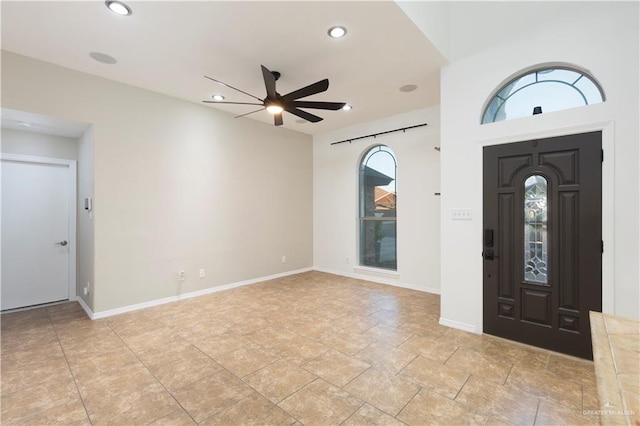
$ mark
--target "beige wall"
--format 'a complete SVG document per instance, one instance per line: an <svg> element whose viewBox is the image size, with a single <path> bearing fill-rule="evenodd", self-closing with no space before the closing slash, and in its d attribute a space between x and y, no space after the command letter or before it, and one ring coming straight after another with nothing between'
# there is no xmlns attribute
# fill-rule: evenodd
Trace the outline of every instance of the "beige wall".
<svg viewBox="0 0 640 426"><path fill-rule="evenodd" d="M440 197L433 194L440 191L440 153L433 148L440 146L439 107L431 107L314 136L314 267L324 271L437 293L440 291ZM383 270L359 267L358 191L358 170L362 156L374 145L385 145L391 148L397 159L397 273L389 274ZM333 142L415 125L428 122L428 126L332 146Z"/></svg>
<svg viewBox="0 0 640 426"><path fill-rule="evenodd" d="M76 288L78 297L82 298L89 308L94 311L93 285L94 281L94 231L93 212L84 209L84 198L93 198L93 131L90 126L78 140L78 164L77 171L78 175L77 198L77 244L78 248L77 252L78 262ZM88 295L83 294L85 286L89 290Z"/></svg>
<svg viewBox="0 0 640 426"><path fill-rule="evenodd" d="M185 293L312 266L312 146L311 137L247 119L233 119L231 115L200 105L183 101L3 51L2 60L2 107L93 124L94 268L93 311L97 313ZM177 283L178 270L186 271L186 281ZM198 279L199 268L206 268L206 278ZM282 255L287 256L287 263L281 263Z"/></svg>
<svg viewBox="0 0 640 426"><path fill-rule="evenodd" d="M72 160L78 160L78 140L74 138L70 138L29 132L6 128L2 128L1 133L1 153L36 156L54 158Z"/></svg>

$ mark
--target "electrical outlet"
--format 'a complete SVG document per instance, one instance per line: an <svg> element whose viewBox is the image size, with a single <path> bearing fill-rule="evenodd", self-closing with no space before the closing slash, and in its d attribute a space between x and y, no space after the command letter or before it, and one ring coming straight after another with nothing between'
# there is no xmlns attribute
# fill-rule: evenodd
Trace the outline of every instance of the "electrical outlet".
<svg viewBox="0 0 640 426"><path fill-rule="evenodd" d="M200 269L199 272L199 278L205 278L205 269Z"/></svg>
<svg viewBox="0 0 640 426"><path fill-rule="evenodd" d="M471 220L473 219L472 210L470 209L452 209L451 212L451 219L454 220Z"/></svg>
<svg viewBox="0 0 640 426"><path fill-rule="evenodd" d="M286 263L287 259L286 256L283 255L281 259L281 263Z"/></svg>
<svg viewBox="0 0 640 426"><path fill-rule="evenodd" d="M185 271L179 271L178 274L178 281L184 281L185 279Z"/></svg>

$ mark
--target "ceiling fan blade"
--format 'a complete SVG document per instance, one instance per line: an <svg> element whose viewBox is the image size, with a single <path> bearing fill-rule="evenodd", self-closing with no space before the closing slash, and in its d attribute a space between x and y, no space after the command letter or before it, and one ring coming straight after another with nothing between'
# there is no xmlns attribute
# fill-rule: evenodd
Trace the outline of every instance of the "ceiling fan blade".
<svg viewBox="0 0 640 426"><path fill-rule="evenodd" d="M299 109L294 107L286 107L285 110L286 111L310 122L318 122L323 120L323 118Z"/></svg>
<svg viewBox="0 0 640 426"><path fill-rule="evenodd" d="M298 108L324 109L327 110L338 110L344 107L345 103L335 102L308 101L294 101L290 103L290 104Z"/></svg>
<svg viewBox="0 0 640 426"><path fill-rule="evenodd" d="M327 79L322 80L302 88L287 94L282 97L285 102L287 102L319 93L323 92L327 90L329 86L329 80Z"/></svg>
<svg viewBox="0 0 640 426"><path fill-rule="evenodd" d="M262 103L253 103L237 102L217 101L210 101L206 100L201 102L203 102L203 103L222 104L226 104L245 105L257 105L264 106L264 104Z"/></svg>
<svg viewBox="0 0 640 426"><path fill-rule="evenodd" d="M279 126L283 125L283 122L282 113L276 113L278 114L274 114L274 122L275 126Z"/></svg>
<svg viewBox="0 0 640 426"><path fill-rule="evenodd" d="M261 108L254 111L247 113L236 116L233 118L240 118L257 112L265 110L263 109L265 108Z"/></svg>
<svg viewBox="0 0 640 426"><path fill-rule="evenodd" d="M276 82L275 77L272 72L265 67L266 66L261 65L262 72L266 90L268 97L272 99L276 99Z"/></svg>
<svg viewBox="0 0 640 426"><path fill-rule="evenodd" d="M212 78L207 76L203 76L206 78L224 86L232 89L247 95L256 99L262 102L264 100L253 95L241 90L234 87L223 82Z"/></svg>

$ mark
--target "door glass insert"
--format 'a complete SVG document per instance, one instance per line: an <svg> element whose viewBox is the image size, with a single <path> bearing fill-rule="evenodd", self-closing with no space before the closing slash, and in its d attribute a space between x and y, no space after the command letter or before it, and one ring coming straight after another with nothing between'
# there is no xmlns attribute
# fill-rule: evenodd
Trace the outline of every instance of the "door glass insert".
<svg viewBox="0 0 640 426"><path fill-rule="evenodd" d="M548 284L547 268L548 248L547 221L547 182L546 178L540 175L532 175L525 181L524 196L524 277L526 281L539 284Z"/></svg>

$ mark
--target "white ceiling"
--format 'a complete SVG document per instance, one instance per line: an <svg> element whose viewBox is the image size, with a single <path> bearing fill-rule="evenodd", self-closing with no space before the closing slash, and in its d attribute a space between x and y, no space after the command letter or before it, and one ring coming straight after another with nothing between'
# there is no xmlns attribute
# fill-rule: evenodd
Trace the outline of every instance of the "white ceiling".
<svg viewBox="0 0 640 426"><path fill-rule="evenodd" d="M393 1L357 2L280 2L208 1L192 2L170 1L128 1L134 13L127 17L118 16L107 9L103 1L75 2L23 2L2 1L2 49L196 103L210 99L213 93L222 93L228 101L253 102L252 98L205 79L207 75L262 98L266 96L260 65L282 73L277 85L279 93L284 94L325 78L330 80L329 91L304 99L347 102L355 107L350 111L307 110L323 117L324 122L299 124L294 116L284 113L284 127L308 134L316 134L429 106L439 103L440 68L445 62L444 58ZM344 39L330 39L326 32L332 25L343 25L349 31ZM89 52L101 52L116 58L118 64L108 65L90 59ZM251 112L256 106L210 106L236 115ZM272 116L265 110L238 120L253 119L272 123ZM414 83L419 89L409 93L400 92L399 87Z"/></svg>

